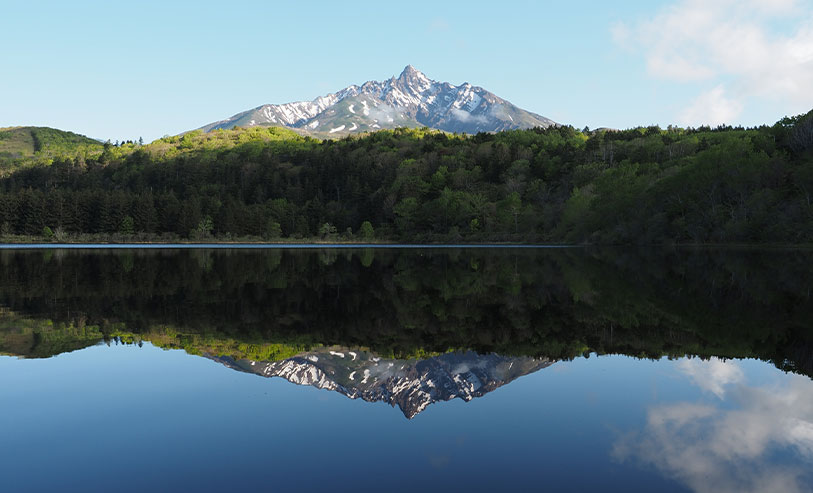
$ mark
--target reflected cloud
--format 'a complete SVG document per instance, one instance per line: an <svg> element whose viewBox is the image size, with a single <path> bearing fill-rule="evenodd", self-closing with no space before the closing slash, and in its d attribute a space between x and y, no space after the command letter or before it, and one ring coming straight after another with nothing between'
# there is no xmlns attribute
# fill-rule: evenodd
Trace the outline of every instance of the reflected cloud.
<svg viewBox="0 0 813 493"><path fill-rule="evenodd" d="M771 491L794 492L809 491L813 473L813 381L799 375L788 375L783 385L757 387L748 385L738 364L730 361L713 360L709 361L683 360L677 366L697 386L718 396L722 401L717 405L686 403L653 407L648 411L646 425L643 431L631 433L617 442L612 452L614 458L621 461L634 460L653 466L665 474L685 484L696 492L758 492Z"/></svg>
<svg viewBox="0 0 813 493"><path fill-rule="evenodd" d="M678 364L678 369L684 373L699 387L705 391L711 392L721 398L723 397L727 385L739 383L743 381L743 373L737 364L732 361L725 361L718 358L712 358L709 360L702 360L690 358L682 359Z"/></svg>

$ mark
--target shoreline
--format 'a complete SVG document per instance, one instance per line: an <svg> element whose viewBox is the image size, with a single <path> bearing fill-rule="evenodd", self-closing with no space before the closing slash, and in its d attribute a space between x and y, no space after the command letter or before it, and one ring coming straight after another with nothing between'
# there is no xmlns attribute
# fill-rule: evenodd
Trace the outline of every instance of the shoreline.
<svg viewBox="0 0 813 493"><path fill-rule="evenodd" d="M637 249L644 248L670 250L714 249L761 250L813 250L813 245L809 244L655 244L625 245L534 243L490 242L474 243L443 243L327 242L304 241L300 242L256 242L246 241L176 242L61 242L57 243L35 242L0 242L0 250L38 250L57 249L76 250L91 249L95 250L148 249L282 249L363 249L482 249L499 248L522 249L590 249L594 248L621 249Z"/></svg>
<svg viewBox="0 0 813 493"><path fill-rule="evenodd" d="M457 243L433 244L405 243L315 243L311 242L291 243L211 242L206 243L0 243L0 250L11 250L72 249L76 250L83 249L355 249L364 248L387 249L429 249L474 248L500 248L553 249L584 248L584 245L550 244L487 243L475 243L461 244Z"/></svg>

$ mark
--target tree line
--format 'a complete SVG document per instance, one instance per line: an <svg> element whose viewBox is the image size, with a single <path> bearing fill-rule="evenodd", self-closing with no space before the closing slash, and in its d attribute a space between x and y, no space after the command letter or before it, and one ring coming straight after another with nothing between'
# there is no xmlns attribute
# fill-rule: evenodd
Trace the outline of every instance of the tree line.
<svg viewBox="0 0 813 493"><path fill-rule="evenodd" d="M0 180L0 235L27 235L63 239L82 234L165 240L190 239L378 239L400 241L509 241L613 244L644 243L806 243L813 242L813 113L750 129L726 127L689 129L648 127L625 130L581 131L565 126L465 136L422 129L399 129L321 142L281 128L257 128L188 133L142 145L127 143L73 156L67 154L17 170Z"/></svg>

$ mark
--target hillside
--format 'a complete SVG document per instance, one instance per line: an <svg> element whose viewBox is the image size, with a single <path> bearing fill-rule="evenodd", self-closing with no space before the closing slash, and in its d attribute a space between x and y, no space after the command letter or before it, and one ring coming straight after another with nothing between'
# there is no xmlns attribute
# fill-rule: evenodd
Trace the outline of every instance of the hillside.
<svg viewBox="0 0 813 493"><path fill-rule="evenodd" d="M56 157L67 155L74 155L102 150L103 144L96 140L71 132L45 127L12 127L0 129L0 169L22 164L26 159L29 164L36 161L45 162Z"/></svg>

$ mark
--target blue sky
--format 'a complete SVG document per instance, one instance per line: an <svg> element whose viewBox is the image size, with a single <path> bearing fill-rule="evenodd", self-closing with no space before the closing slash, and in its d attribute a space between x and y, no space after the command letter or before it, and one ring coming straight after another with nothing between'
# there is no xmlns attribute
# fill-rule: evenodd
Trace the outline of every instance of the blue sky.
<svg viewBox="0 0 813 493"><path fill-rule="evenodd" d="M786 114L802 114L813 108L813 0L690 0L565 3L528 1L412 2L243 1L232 3L208 1L32 1L0 0L0 126L41 125L71 130L101 139L152 139L185 131L262 104L311 99L354 83L386 79L410 63L435 80L480 85L519 106L576 127L727 123L750 125L774 122Z"/></svg>

